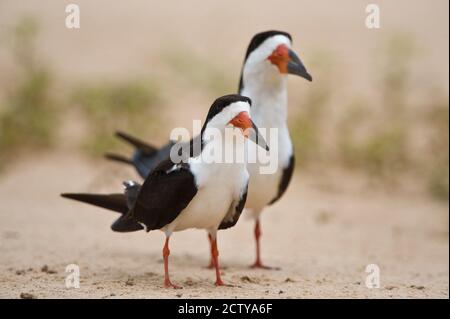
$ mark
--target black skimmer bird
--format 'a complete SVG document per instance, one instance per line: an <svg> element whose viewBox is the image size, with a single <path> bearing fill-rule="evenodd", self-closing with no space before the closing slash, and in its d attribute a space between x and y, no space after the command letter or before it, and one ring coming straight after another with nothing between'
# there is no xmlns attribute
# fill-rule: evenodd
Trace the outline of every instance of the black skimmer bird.
<svg viewBox="0 0 450 319"><path fill-rule="evenodd" d="M251 99L240 95L228 95L217 99L211 106L200 135L200 153L196 156L189 157L183 161L175 162L169 157L158 164L148 176L142 186L135 182L124 182L125 190L124 194L110 194L104 195L94 194L66 193L61 196L120 212L121 216L112 226L113 230L119 231L152 230L161 229L166 236L163 252L165 276L164 283L166 287L179 288L170 281L168 268L169 246L169 239L172 233L190 228L206 229L212 238L211 253L216 271L216 285L223 285L219 268L217 242L217 230L234 226L238 220L246 201L249 176L245 159L245 138L236 138L236 134L226 136L226 128L242 130L243 135L254 141L268 151L267 145L250 118ZM217 161L214 154L224 154ZM239 162L238 153L244 155ZM235 160L224 162L223 158Z"/></svg>
<svg viewBox="0 0 450 319"><path fill-rule="evenodd" d="M260 163L252 164L248 167L251 178L247 203L245 208L251 213L255 220L254 234L256 242L256 260L252 266L256 268L271 268L265 266L261 260L260 239L261 235L260 214L266 206L274 203L279 200L286 190L290 182L294 169L295 160L293 147L287 124L287 75L290 74L299 76L311 82L312 78L295 52L291 49L292 43L292 38L290 34L280 31L267 31L254 35L248 47L242 69L239 85L239 94L250 97L253 103L251 114L252 118L258 127L269 129L274 128L278 130L278 134L276 142L278 147L273 149L276 154L276 170L271 174L260 174ZM106 158L131 164L135 167L140 175L145 178L149 173L163 158L167 157L174 143L171 142L159 149L125 133L118 131L117 136L131 144L135 147L135 152L131 159L115 154L107 154Z"/></svg>

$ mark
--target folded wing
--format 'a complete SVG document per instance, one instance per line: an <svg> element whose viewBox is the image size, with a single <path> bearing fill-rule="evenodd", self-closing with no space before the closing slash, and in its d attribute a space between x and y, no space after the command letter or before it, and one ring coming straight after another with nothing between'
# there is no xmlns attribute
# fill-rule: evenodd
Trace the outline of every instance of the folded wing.
<svg viewBox="0 0 450 319"><path fill-rule="evenodd" d="M197 187L195 182L195 178L189 168L189 164L182 163L178 164L173 164L171 160L167 159L159 164L150 174L142 186L134 207L130 210L129 215L135 220L145 225L147 230L159 229L170 223L186 208L197 193Z"/></svg>

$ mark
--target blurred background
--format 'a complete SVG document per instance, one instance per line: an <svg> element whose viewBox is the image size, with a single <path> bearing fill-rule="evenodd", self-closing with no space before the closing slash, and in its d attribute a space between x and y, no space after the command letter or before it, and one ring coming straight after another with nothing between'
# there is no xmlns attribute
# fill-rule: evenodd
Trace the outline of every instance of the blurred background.
<svg viewBox="0 0 450 319"><path fill-rule="evenodd" d="M442 227L437 231L447 250L438 256L448 258L449 139L449 57L448 1L402 0L361 1L357 0L332 1L290 0L263 3L259 1L140 1L113 2L104 0L88 1L28 0L22 1L0 0L0 203L0 217L12 224L3 223L4 238L20 236L8 213L15 210L24 186L37 206L48 205L53 199L43 190L51 189L54 195L61 191L73 191L72 184L87 190L118 190L111 182L137 176L131 169L104 162L102 155L106 150L128 154L131 150L113 137L114 130L124 130L159 146L165 142L172 127L181 126L191 129L193 119L203 119L213 99L223 94L236 92L241 66L248 43L255 33L269 29L286 30L293 36L293 46L315 79L312 83L293 77L289 79L289 123L298 159L297 182L289 190L291 201L316 182L320 201L326 201L329 192L350 187L351 193L380 191L387 201L400 197L405 202L420 199L428 218ZM81 29L66 29L65 24L65 6L73 2L81 7ZM373 2L380 6L381 29L368 29L365 25L366 5ZM319 224L328 223L334 212L318 210L314 220ZM63 172L65 164L72 173ZM446 275L448 298L448 269Z"/></svg>
<svg viewBox="0 0 450 319"><path fill-rule="evenodd" d="M294 39L294 46L316 79L311 85L295 78L290 80L290 124L299 160L298 165L306 168L314 166L344 169L352 173L361 173L377 181L398 182L406 176L414 178L417 185L436 199L448 200L448 25L447 1L437 1L431 6L425 1L380 1L381 29L367 29L365 25L365 2L345 0L336 7L325 1L282 1L272 8L250 0L244 5L237 1L205 5L200 1L181 4L140 1L112 5L107 1L79 1L81 12L81 29L65 29L65 5L59 1L43 1L38 5L33 1L4 1L0 1L0 166L4 170L13 162L30 152L43 152L67 146L97 157L107 150L121 149L112 136L113 130L122 129L157 144L166 141L170 128L180 125L191 129L191 119L202 119L212 100L220 95L236 91L241 65L250 38L257 32L272 28L290 31Z"/></svg>

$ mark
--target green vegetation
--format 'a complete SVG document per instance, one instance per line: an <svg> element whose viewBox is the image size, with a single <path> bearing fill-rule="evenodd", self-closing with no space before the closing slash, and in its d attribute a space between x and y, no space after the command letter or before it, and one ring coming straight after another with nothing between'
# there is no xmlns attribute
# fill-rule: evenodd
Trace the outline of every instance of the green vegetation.
<svg viewBox="0 0 450 319"><path fill-rule="evenodd" d="M426 153L421 163L425 170L427 175L428 189L435 198L445 200L449 200L449 110L448 101L442 99L441 103L434 104L429 107L424 118L426 122L425 126L431 130L428 140Z"/></svg>
<svg viewBox="0 0 450 319"><path fill-rule="evenodd" d="M321 129L323 128L327 105L330 95L327 87L319 86L321 87L312 88L306 95L305 102L302 103L301 110L295 121L292 134L294 140L297 162L300 165L306 165L311 162L315 162L323 159L322 133Z"/></svg>
<svg viewBox="0 0 450 319"><path fill-rule="evenodd" d="M328 118L327 114L331 97L331 85L326 74L334 68L334 62L332 56L326 52L322 51L318 51L313 54L312 59L308 61L308 67L314 71L314 79L321 79L319 86L316 80L305 91L305 96L301 100L297 108L299 111L298 115L292 120L291 133L295 147L296 157L296 164L303 166L307 166L311 163L322 161L325 155L325 150L323 144L324 139L323 128L327 125L326 123Z"/></svg>
<svg viewBox="0 0 450 319"><path fill-rule="evenodd" d="M157 107L162 105L158 88L152 83L148 81L132 81L121 83L106 83L79 87L73 95L73 100L83 113L84 117L88 124L88 137L85 145L87 150L92 154L98 155L115 147L117 140L113 134L117 129L125 130L129 132L135 132L141 135L146 131L149 131L157 125L158 111Z"/></svg>
<svg viewBox="0 0 450 319"><path fill-rule="evenodd" d="M405 174L413 174L418 179L423 181L423 186L434 198L448 200L449 196L449 113L448 98L440 98L430 93L429 103L418 107L409 102L407 97L411 88L409 83L412 58L416 49L412 40L405 34L394 34L388 41L380 55L380 65L375 66L380 76L374 86L379 89L380 99L376 101L356 96L350 104L337 106L340 110L335 119L330 116L330 102L336 103L332 96L331 83L323 78L323 71L327 69L326 79L332 78L329 71L334 68L332 61L319 54L321 63L314 59L311 67L321 80L308 89L299 106L300 112L291 124L292 132L299 165L306 166L317 163L342 166L348 169L363 172L373 179L383 182L391 182ZM426 139L422 147L415 139L418 135Z"/></svg>
<svg viewBox="0 0 450 319"><path fill-rule="evenodd" d="M379 105L370 107L377 110L376 114L369 115L363 106L370 104L368 101L360 102L350 107L350 112L343 115L339 125L339 137L338 141L340 157L345 163L364 170L373 177L382 179L387 178L391 179L408 168L412 165L409 147L409 138L411 126L406 122L409 109L405 101L408 85L410 65L410 60L413 55L414 46L407 35L395 34L388 41L383 54L381 54L383 61L378 68L382 70L380 80L381 99ZM362 138L358 135L363 125L372 128Z"/></svg>
<svg viewBox="0 0 450 319"><path fill-rule="evenodd" d="M173 72L175 79L181 79L194 90L199 90L203 92L207 91L211 98L215 98L224 94L238 91L237 83L238 77L236 76L232 77L228 69L219 67L208 57L202 57L192 51L186 47L181 48L171 48L162 54L162 59L165 63Z"/></svg>
<svg viewBox="0 0 450 319"><path fill-rule="evenodd" d="M56 119L56 112L51 94L51 75L47 68L36 61L34 41L39 27L33 18L24 18L13 31L13 49L18 69L18 74L0 109L0 167L4 165L12 158L20 152L47 148L52 145Z"/></svg>
<svg viewBox="0 0 450 319"><path fill-rule="evenodd" d="M353 134L351 129L348 129L344 132L340 133L340 139L338 148L343 164L349 168L354 168L361 169L371 176L379 179L392 177L402 172L407 168L408 160L408 153L406 149L407 140L406 133L401 127L380 127L370 133L360 141L357 141L357 137ZM349 123L348 127L352 126Z"/></svg>
<svg viewBox="0 0 450 319"><path fill-rule="evenodd" d="M406 34L398 33L389 38L382 50L375 55L379 58L372 66L377 76L373 84L378 99L363 97L356 93L341 106L334 95L341 90L336 80L345 77L345 70L337 70L336 55L324 50L315 52L308 61L308 66L314 74L315 80L298 99L292 91L291 108L299 111L289 120L299 166L306 167L314 163L329 167L342 167L352 171L365 173L370 179L388 183L407 174L415 176L435 199L449 200L449 114L448 97L429 92L429 97L423 105L414 104L407 98L412 89L409 71L413 68L412 61L417 49L411 38ZM132 80L84 83L75 88L68 88L57 100L50 70L36 57L35 42L39 27L33 18L24 18L11 33L11 47L17 66L17 72L3 96L0 107L0 168L17 156L54 147L60 128L58 120L63 110L74 111L81 115L85 129L81 143L85 152L98 156L106 151L112 151L120 145L112 133L117 130L123 130L144 137L153 134L161 123L161 108L165 105L160 92L166 88L146 80ZM217 67L215 61L198 55L188 49L171 48L162 52L162 60L176 83L177 88L195 90L211 99L228 92L236 91L237 77L224 67Z"/></svg>
<svg viewBox="0 0 450 319"><path fill-rule="evenodd" d="M60 127L58 119L64 107L56 107L56 95L53 90L50 71L37 57L35 50L35 40L38 33L38 23L32 18L26 16L16 27L11 34L13 52L17 66L18 72L10 91L6 93L6 98L0 106L0 168L4 166L15 157L23 153L47 150L54 146ZM76 107L83 115L87 125L87 137L83 146L91 154L99 155L107 150L111 150L116 144L117 140L114 136L114 130L122 129L141 134L154 128L160 118L155 106L161 102L158 89L153 82L136 80L119 83L84 84L75 89L69 90L70 95L65 97L65 106Z"/></svg>

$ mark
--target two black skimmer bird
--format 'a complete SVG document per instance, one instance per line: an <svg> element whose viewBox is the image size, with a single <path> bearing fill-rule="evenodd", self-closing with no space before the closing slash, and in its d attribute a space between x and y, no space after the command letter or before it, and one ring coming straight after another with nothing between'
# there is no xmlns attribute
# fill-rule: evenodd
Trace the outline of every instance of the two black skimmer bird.
<svg viewBox="0 0 450 319"><path fill-rule="evenodd" d="M261 163L249 164L250 180L248 198L246 208L255 219L254 235L256 240L256 261L252 266L258 268L268 268L261 262L260 240L261 234L260 215L266 205L270 205L279 200L286 190L293 174L295 161L293 147L287 124L287 75L292 74L302 77L311 82L312 78L299 58L291 48L292 44L292 38L290 34L280 31L267 31L255 35L252 39L246 53L239 84L239 94L250 97L253 103L251 110L251 116L258 127L269 129L276 128L278 133L276 142L278 146L270 149L278 154L271 154L271 158L276 160L276 170L271 174L260 174ZM115 154L106 154L107 158L131 164L135 167L140 175L145 178L150 172L163 158L167 157L174 143L171 142L159 149L122 132L117 132L118 136L133 145L136 149L131 159ZM255 154L254 150L248 153Z"/></svg>
<svg viewBox="0 0 450 319"><path fill-rule="evenodd" d="M237 154L245 154L246 143L243 137L227 134L226 128L239 128L244 135L268 150L264 140L258 133L258 129L250 118L251 99L238 95L228 95L217 99L211 106L200 135L200 151L198 155L186 158L182 161L176 162L168 158L159 163L148 176L142 186L135 182L124 182L125 193L103 195L66 193L61 196L120 212L122 216L112 224L113 230L119 231L152 230L161 229L166 235L163 253L165 274L164 285L168 287L179 288L170 281L168 268L169 246L169 238L173 232L193 228L203 229L207 230L212 240L211 253L216 271L216 285L223 285L219 268L217 242L217 229L226 229L235 225L239 218L246 200L249 176L244 155L239 162ZM215 154L224 154L219 159L215 158Z"/></svg>

